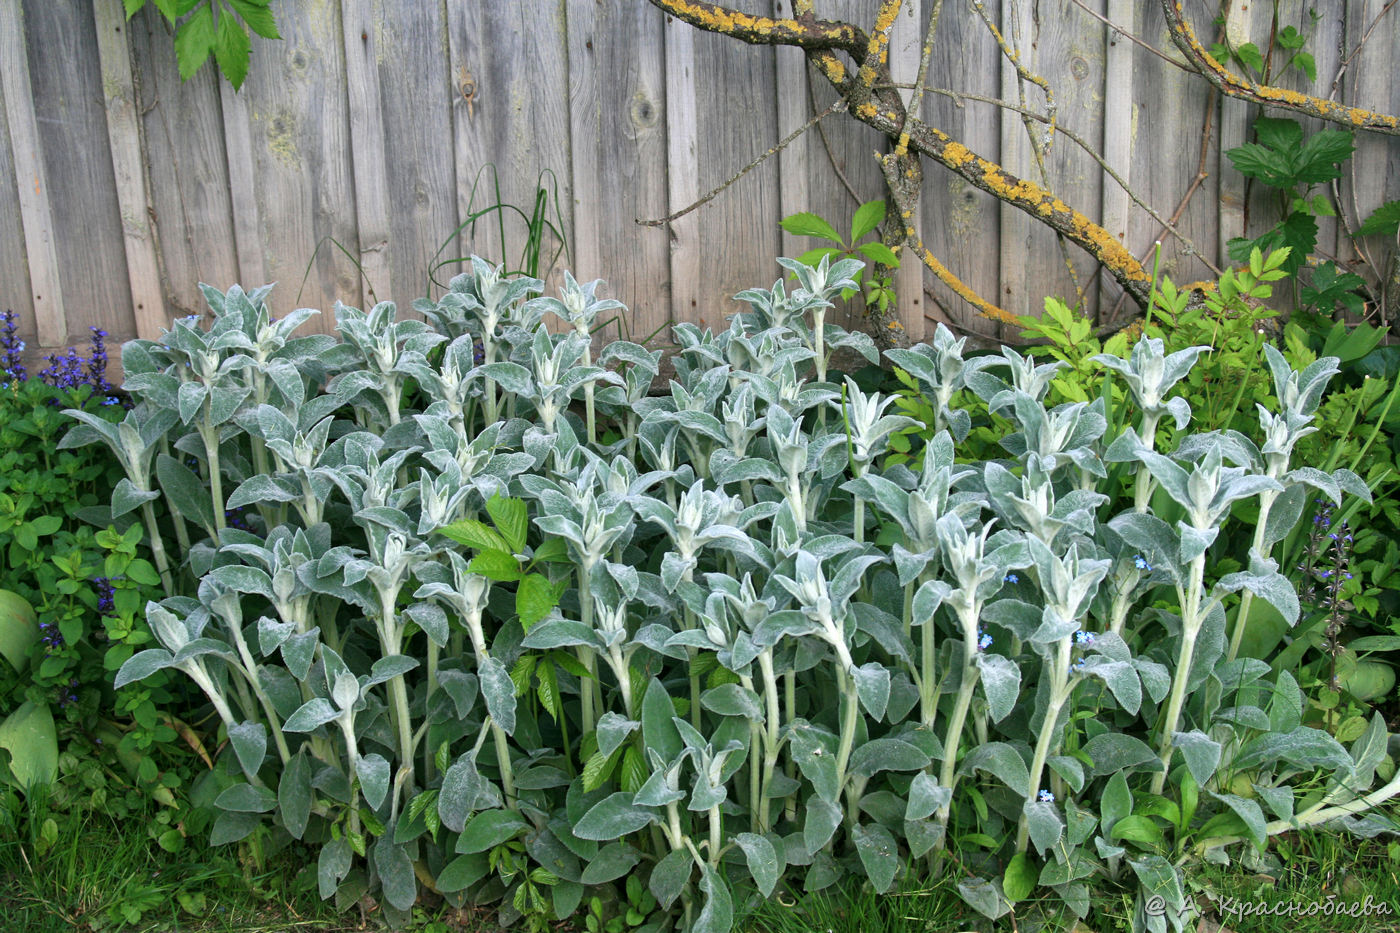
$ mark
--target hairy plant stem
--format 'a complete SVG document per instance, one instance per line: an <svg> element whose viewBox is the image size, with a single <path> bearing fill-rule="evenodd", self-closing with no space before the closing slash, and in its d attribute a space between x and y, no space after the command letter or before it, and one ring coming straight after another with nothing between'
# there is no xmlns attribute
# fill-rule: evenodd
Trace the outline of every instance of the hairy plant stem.
<svg viewBox="0 0 1400 933"><path fill-rule="evenodd" d="M514 807L516 797L512 763L510 757L508 739L502 727L492 718L488 717L490 724L492 738L501 775L502 790L509 806ZM480 608L466 614L466 626L478 663L478 670L490 657L490 653L486 645Z"/></svg>
<svg viewBox="0 0 1400 933"><path fill-rule="evenodd" d="M1145 513L1148 507L1152 486L1151 474L1146 464L1139 464L1134 489L1134 509L1140 513ZM1160 417L1156 414L1144 413L1142 423L1142 440L1145 446L1150 450L1154 449L1156 432Z"/></svg>
<svg viewBox="0 0 1400 933"><path fill-rule="evenodd" d="M281 760L284 766L290 761L291 754L281 727L281 720L269 696L262 686L257 675L258 667L249 649L240 627L234 620L226 620L237 650L243 663L243 669L230 665L244 677L262 708Z"/></svg>
<svg viewBox="0 0 1400 933"><path fill-rule="evenodd" d="M154 563L166 592L174 593L173 582L163 541L157 524L153 506L150 500L142 503L142 514L144 523L146 527Z"/></svg>
<svg viewBox="0 0 1400 933"><path fill-rule="evenodd" d="M1237 657L1247 625L1254 594L1251 590L1245 589L1241 595L1241 599L1238 607L1225 660L1232 661ZM1280 492L1276 490L1267 489L1260 492L1260 501L1259 514L1252 543L1251 550L1260 553L1261 558L1268 558L1263 552L1263 543L1271 510Z"/></svg>
<svg viewBox="0 0 1400 933"><path fill-rule="evenodd" d="M163 490L168 512L174 529L179 553L188 555L191 543L188 530L185 525L185 520L180 511L175 507L174 502L168 493ZM162 435L161 442L161 452L169 457L170 450L168 437ZM212 529L206 529L212 538ZM268 525L268 529L274 526Z"/></svg>
<svg viewBox="0 0 1400 933"><path fill-rule="evenodd" d="M400 674L390 678L387 684L389 690L391 719L396 730L399 747L399 758L408 773L408 781L412 784L414 749L410 707L404 675ZM397 588L392 592L380 592L380 633L381 647L386 657L402 653L402 630L395 621L394 607L397 600ZM397 811L397 797L391 806Z"/></svg>
<svg viewBox="0 0 1400 933"><path fill-rule="evenodd" d="M962 680L957 698L949 720L943 744L944 755L939 782L940 786L953 790L956 782L957 753L965 721L978 680L979 671L976 665L977 647L977 618L981 608L973 603L958 612L964 635L964 643ZM946 826L951 812L951 801L938 808L935 817L939 824Z"/></svg>
<svg viewBox="0 0 1400 933"><path fill-rule="evenodd" d="M226 524L226 501L223 495L219 443L219 429L212 422L211 404L207 394L203 404L203 419L198 430L205 448L207 461L216 532L222 532Z"/></svg>
<svg viewBox="0 0 1400 933"><path fill-rule="evenodd" d="M769 819L770 810L769 791L779 756L779 731L781 722L777 682L773 667L772 648L767 648L758 657L764 688L764 695L766 706L763 741L764 756L762 781L756 807L758 832L767 832L771 827Z"/></svg>
<svg viewBox="0 0 1400 933"><path fill-rule="evenodd" d="M1053 749L1059 734L1058 725L1059 715L1070 696L1069 671L1072 642L1068 637L1060 641L1053 667L1050 673L1052 683L1049 698L1030 766L1027 802L1035 801L1041 789L1041 779L1047 759ZM1029 822L1024 808L1018 823L1016 841L1016 852L1025 852L1028 844Z"/></svg>
<svg viewBox="0 0 1400 933"><path fill-rule="evenodd" d="M793 722L796 718L796 671L789 670L784 673L784 707L786 711L786 722ZM796 796L788 796L785 808L785 817L790 821L796 821ZM796 771L796 764L789 746L789 752L785 760L785 773L788 778L792 779Z"/></svg>
<svg viewBox="0 0 1400 933"><path fill-rule="evenodd" d="M1182 638L1171 692L1159 726L1160 734L1159 756L1164 768L1153 776L1151 794L1160 795L1165 785L1174 748L1173 741L1183 705L1196 641L1203 619L1201 611L1201 598L1204 577L1205 553L1192 559L1189 569L1188 585L1182 607Z"/></svg>

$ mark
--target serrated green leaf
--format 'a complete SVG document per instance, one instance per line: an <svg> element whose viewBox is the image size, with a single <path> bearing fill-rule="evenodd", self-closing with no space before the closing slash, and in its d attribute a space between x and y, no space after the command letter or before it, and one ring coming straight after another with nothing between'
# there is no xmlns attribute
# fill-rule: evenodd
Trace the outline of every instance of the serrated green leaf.
<svg viewBox="0 0 1400 933"><path fill-rule="evenodd" d="M499 493L490 498L486 503L486 510L497 530L507 543L508 549L513 553L524 552L529 525L529 512L527 504L520 499L502 497Z"/></svg>
<svg viewBox="0 0 1400 933"><path fill-rule="evenodd" d="M810 236L825 239L839 244L843 243L841 237L829 223L818 215L808 212L801 212L782 219L779 225L788 233L799 236Z"/></svg>
<svg viewBox="0 0 1400 933"><path fill-rule="evenodd" d="M213 52L220 70L236 91L240 88L247 74L251 52L251 43L247 32L235 17L225 14L220 16L213 46Z"/></svg>
<svg viewBox="0 0 1400 933"><path fill-rule="evenodd" d="M886 212L886 203L882 200L874 200L862 204L853 215L850 243L856 243L872 231L884 220Z"/></svg>
<svg viewBox="0 0 1400 933"><path fill-rule="evenodd" d="M177 27L174 44L179 72L182 80L187 80L195 74L208 58L215 45L215 27L211 7L203 6Z"/></svg>

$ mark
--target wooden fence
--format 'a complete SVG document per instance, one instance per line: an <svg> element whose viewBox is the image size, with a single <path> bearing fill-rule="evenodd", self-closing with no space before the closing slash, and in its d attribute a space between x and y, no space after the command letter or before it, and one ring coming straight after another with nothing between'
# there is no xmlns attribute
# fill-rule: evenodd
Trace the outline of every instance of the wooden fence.
<svg viewBox="0 0 1400 933"><path fill-rule="evenodd" d="M813 244L780 232L780 217L809 209L847 225L857 203L884 191L873 157L882 140L844 115L834 115L697 211L666 226L638 226L694 201L828 104L833 96L795 50L748 46L669 20L643 0L273 0L282 42L255 40L252 71L239 94L207 67L185 84L178 77L168 27L151 8L126 23L120 0L0 0L0 307L16 310L32 347L63 347L99 325L117 338L155 335L172 317L202 310L197 284L275 283L274 314L305 305L329 311L337 298L355 306L391 296L402 305L431 291L434 257L503 254L493 223L453 236L460 222L497 199L488 178L493 165L502 201L528 209L543 178L568 249L555 268L609 280L611 293L631 306L624 329L636 339L681 318L721 327L735 291L777 279L776 255L796 255ZM1177 224L1201 254L1220 263L1226 240L1273 222L1274 202L1234 171L1221 152L1244 142L1257 108L1217 98L1205 81L1175 68L1157 0L986 0L984 10L1055 90L1060 122L1091 144L1146 202L1168 216L1195 186ZM918 227L933 253L977 291L1012 311L1035 312L1047 294L1075 295L1063 252L1047 229L929 164ZM1280 23L1306 28L1309 5L1323 12L1309 42L1319 73L1312 92L1327 96L1344 61L1337 97L1393 113L1400 109L1400 11L1378 20L1383 0L1318 4L1281 0ZM946 0L928 85L991 98L1017 99L1016 76L968 0ZM1045 166L1057 194L1147 255L1161 228L1087 155L1060 135ZM1020 115L981 103L928 94L925 119L1018 174L1036 177ZM1338 195L1353 218L1400 194L1400 147L1393 138L1362 136ZM940 318L993 337L997 330L912 264L899 274L901 315L916 335ZM897 80L912 81L931 0L906 0L894 33L892 64ZM1089 310L1106 312L1120 292L1084 254L1067 250ZM1272 5L1236 0L1229 24L1236 41L1268 42ZM1168 238L1163 265L1180 282L1207 275L1190 248ZM821 15L869 25L875 0L817 0ZM1352 257L1350 241L1325 220L1318 253ZM1186 9L1204 36L1219 5L1193 0ZM790 15L790 0L745 0L749 11ZM512 262L524 236L517 223L505 231ZM1163 54L1141 47L1091 14L1106 17Z"/></svg>

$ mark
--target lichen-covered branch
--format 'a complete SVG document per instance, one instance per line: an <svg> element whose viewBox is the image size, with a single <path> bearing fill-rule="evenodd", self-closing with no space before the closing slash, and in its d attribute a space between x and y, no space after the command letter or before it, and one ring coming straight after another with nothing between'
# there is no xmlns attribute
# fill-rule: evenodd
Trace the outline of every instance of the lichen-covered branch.
<svg viewBox="0 0 1400 933"><path fill-rule="evenodd" d="M771 20L739 13L695 0L649 0L654 6L699 28L729 36L751 44L785 44L806 48L809 60L847 102L850 112L859 120L895 142L908 131L910 151L938 162L976 187L1028 213L1091 254L1140 305L1147 306L1150 276L1120 241L1042 186L1016 177L997 164L974 153L948 135L907 114L901 96L891 88L887 64L880 55L883 47L855 25L816 20L806 13L801 20ZM870 63L872 47L877 61L872 79L863 80L852 74L834 50L844 51L865 68ZM1003 322L993 305L980 299L973 303L981 313ZM891 9L897 12L898 2L887 0L881 6L876 33ZM964 286L958 293L966 300L971 291Z"/></svg>
<svg viewBox="0 0 1400 933"><path fill-rule="evenodd" d="M840 49L855 57L863 55L869 45L862 30L847 23L813 19L777 19L747 14L701 0L653 0L654 4L669 14L702 30L723 34L750 44L795 46L808 50Z"/></svg>
<svg viewBox="0 0 1400 933"><path fill-rule="evenodd" d="M1160 0L1165 17L1170 38L1198 73L1224 94L1266 106L1283 108L1355 129L1362 129L1390 135L1400 135L1400 117L1348 106L1337 102L1277 87L1256 84L1230 72L1200 43L1185 18L1180 0Z"/></svg>

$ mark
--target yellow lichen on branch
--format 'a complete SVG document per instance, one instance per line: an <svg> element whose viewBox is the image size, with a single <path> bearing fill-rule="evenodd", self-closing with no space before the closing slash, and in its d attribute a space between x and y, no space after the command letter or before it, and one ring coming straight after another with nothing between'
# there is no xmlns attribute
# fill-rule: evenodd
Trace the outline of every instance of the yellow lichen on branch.
<svg viewBox="0 0 1400 933"><path fill-rule="evenodd" d="M971 305L987 318L1011 325L1019 325L1018 319L1014 314L988 302L963 282L934 256L917 236L913 227L907 227L906 232L908 239L907 244L926 267L940 280L964 301Z"/></svg>
<svg viewBox="0 0 1400 933"><path fill-rule="evenodd" d="M865 50L865 37L861 30L847 23L812 19L801 21L794 19L778 19L748 14L700 0L651 0L655 5L667 13L700 29L726 35L751 44L770 45L792 45L808 49L842 49L855 55Z"/></svg>
<svg viewBox="0 0 1400 933"><path fill-rule="evenodd" d="M858 73L858 80L862 87L869 89L874 85L877 75L887 69L890 34L895 23L902 4L901 0L883 0L870 35L865 57Z"/></svg>
<svg viewBox="0 0 1400 933"><path fill-rule="evenodd" d="M1179 0L1161 0L1170 38L1187 59L1191 66L1224 94L1268 106L1280 107L1356 129L1363 129L1391 135L1400 135L1400 117L1348 106L1334 101L1268 85L1259 85L1231 73L1201 45L1184 16L1183 5Z"/></svg>

